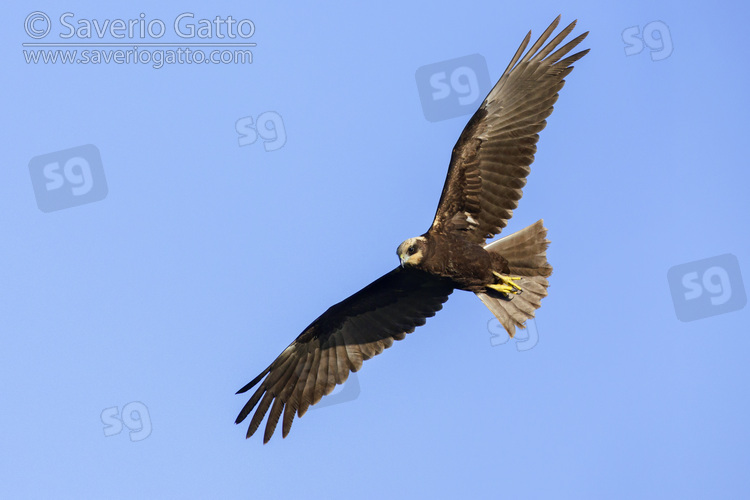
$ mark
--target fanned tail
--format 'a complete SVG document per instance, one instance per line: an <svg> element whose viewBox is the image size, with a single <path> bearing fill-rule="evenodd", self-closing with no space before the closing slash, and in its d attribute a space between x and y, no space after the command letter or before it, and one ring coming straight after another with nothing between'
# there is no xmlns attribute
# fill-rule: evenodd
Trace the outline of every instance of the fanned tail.
<svg viewBox="0 0 750 500"><path fill-rule="evenodd" d="M547 279L552 273L552 268L546 257L546 250L550 242L546 238L547 231L543 224L543 219L517 232L486 245L484 250L499 254L508 261L511 276L521 278L514 281L523 291L518 294L505 294L489 290L485 292L476 292L476 294L495 316L509 333L510 337L514 336L516 327L525 329L525 321L535 316L535 310L540 307L542 298L546 296L549 283Z"/></svg>

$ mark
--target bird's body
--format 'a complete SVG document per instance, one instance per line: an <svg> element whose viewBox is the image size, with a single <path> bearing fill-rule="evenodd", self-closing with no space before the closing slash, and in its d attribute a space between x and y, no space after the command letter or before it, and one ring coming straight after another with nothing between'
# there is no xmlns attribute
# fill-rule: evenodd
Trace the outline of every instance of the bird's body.
<svg viewBox="0 0 750 500"><path fill-rule="evenodd" d="M237 393L243 393L258 385L236 419L239 424L255 410L248 427L247 438L254 434L268 413L263 442L270 440L278 422L282 421L283 437L289 433L295 414L299 417L362 366L362 362L380 353L435 314L456 288L475 293L497 318L511 336L531 318L547 293L552 268L546 260L547 232L541 220L517 232L488 244L486 240L501 232L517 206L536 151L536 143L573 63L585 55L586 50L567 56L585 37L585 33L560 46L575 26L575 21L547 42L559 23L559 16L524 55L530 37L528 33L503 74L466 126L453 149L446 180L432 225L423 235L405 240L397 249L400 265L358 292L330 308L314 321L262 372Z"/></svg>
<svg viewBox="0 0 750 500"><path fill-rule="evenodd" d="M407 260L407 265L450 280L455 289L473 292L482 292L486 290L488 285L497 283L497 278L493 272L509 274L508 261L500 254L488 252L483 246L469 241L454 234L428 231L419 237L407 240L398 249L403 249L401 253L408 253L410 245L416 245L419 251Z"/></svg>

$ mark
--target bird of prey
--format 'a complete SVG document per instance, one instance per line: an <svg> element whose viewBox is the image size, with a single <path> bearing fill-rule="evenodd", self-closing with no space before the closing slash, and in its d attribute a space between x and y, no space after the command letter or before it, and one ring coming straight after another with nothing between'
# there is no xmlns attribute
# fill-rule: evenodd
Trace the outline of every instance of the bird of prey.
<svg viewBox="0 0 750 500"><path fill-rule="evenodd" d="M511 336L534 314L547 290L552 268L546 259L547 239L543 220L486 245L486 241L502 231L517 206L534 158L539 132L543 129L573 64L587 53L589 49L568 55L588 35L588 31L562 45L575 26L575 21L562 30L548 42L560 20L559 15L525 54L531 35L529 31L500 78L465 127L453 149L446 179L432 225L426 233L402 242L397 249L400 265L353 295L331 307L315 320L259 375L237 392L242 393L258 386L235 420L238 425L255 410L245 436L253 436L270 408L263 440L267 443L281 418L284 438L289 433L295 414L299 417L361 367L363 362L380 353L434 315L455 289L474 292L497 318Z"/></svg>

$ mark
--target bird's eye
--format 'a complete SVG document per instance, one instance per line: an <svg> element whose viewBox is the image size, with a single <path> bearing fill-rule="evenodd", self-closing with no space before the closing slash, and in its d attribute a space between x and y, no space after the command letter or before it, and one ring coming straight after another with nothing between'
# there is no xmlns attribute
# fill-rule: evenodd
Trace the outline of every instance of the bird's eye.
<svg viewBox="0 0 750 500"><path fill-rule="evenodd" d="M407 251L408 255L412 255L415 254L416 250L417 249L413 246L410 246Z"/></svg>

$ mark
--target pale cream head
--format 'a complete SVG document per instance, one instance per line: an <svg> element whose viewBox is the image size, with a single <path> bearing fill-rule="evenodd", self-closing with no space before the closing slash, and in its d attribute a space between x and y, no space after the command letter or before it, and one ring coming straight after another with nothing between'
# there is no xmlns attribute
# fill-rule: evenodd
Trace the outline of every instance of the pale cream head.
<svg viewBox="0 0 750 500"><path fill-rule="evenodd" d="M402 268L407 265L411 266L415 266L419 264L424 257L426 248L426 239L421 236L408 239L399 245L397 252L400 262Z"/></svg>

